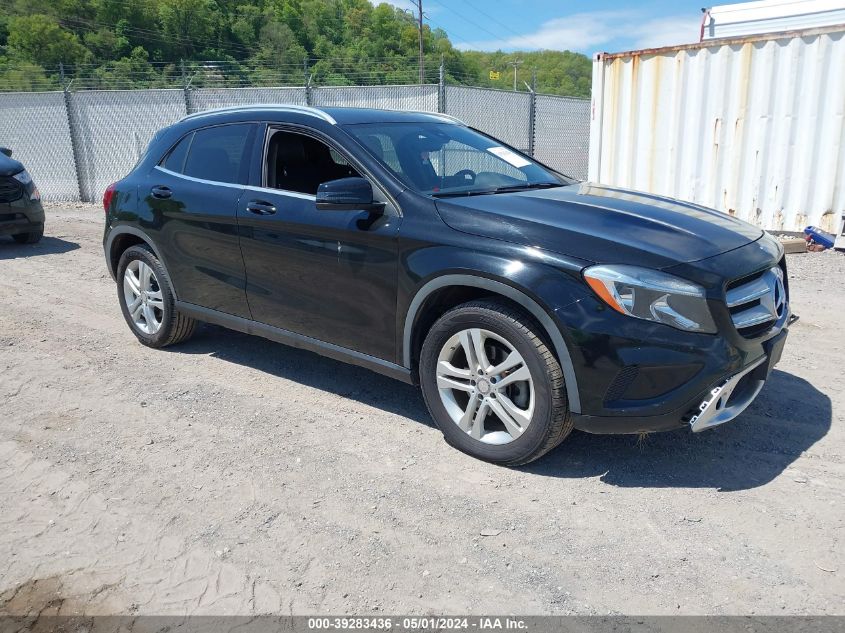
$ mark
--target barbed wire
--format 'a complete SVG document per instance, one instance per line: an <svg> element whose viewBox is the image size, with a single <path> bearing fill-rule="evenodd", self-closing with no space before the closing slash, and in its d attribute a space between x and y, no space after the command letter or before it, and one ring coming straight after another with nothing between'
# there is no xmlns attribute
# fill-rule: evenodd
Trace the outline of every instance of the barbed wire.
<svg viewBox="0 0 845 633"><path fill-rule="evenodd" d="M304 63L292 61L271 62L220 60L193 60L155 61L147 63L142 68L132 67L132 61L123 60L100 65L89 63L53 65L42 67L23 62L7 61L0 63L0 92L20 92L102 90L236 88L272 88L419 85L418 57L399 57L360 60L340 57L308 57ZM448 60L444 60L444 79L447 84L468 87L493 88L511 92L509 82L490 80L485 76L459 67L451 69ZM438 86L440 79L440 60L432 56L425 59L425 84ZM517 92L526 93L529 88L521 81Z"/></svg>

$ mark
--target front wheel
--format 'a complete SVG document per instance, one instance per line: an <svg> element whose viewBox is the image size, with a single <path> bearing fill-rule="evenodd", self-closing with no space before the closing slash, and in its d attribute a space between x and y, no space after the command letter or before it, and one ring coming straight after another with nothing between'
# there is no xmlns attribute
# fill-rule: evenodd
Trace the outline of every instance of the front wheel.
<svg viewBox="0 0 845 633"><path fill-rule="evenodd" d="M474 457L505 465L521 465L537 459L559 444L572 430L562 373L559 363L543 340L539 326L532 318L502 302L491 299L466 303L444 314L431 328L422 347L419 371L424 398L432 416L449 443Z"/></svg>

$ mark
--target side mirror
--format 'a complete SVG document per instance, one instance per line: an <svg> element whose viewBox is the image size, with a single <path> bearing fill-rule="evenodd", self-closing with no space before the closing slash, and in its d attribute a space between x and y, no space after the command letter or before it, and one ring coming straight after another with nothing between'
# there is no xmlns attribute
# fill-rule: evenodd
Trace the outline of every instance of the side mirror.
<svg viewBox="0 0 845 633"><path fill-rule="evenodd" d="M368 180L360 177L348 177L327 182L320 184L316 196L316 207L320 210L364 210L372 212L382 212L385 205L380 202L374 202L372 186Z"/></svg>
<svg viewBox="0 0 845 633"><path fill-rule="evenodd" d="M12 151L10 148L4 147L0 147L0 152L8 157L12 157Z"/></svg>

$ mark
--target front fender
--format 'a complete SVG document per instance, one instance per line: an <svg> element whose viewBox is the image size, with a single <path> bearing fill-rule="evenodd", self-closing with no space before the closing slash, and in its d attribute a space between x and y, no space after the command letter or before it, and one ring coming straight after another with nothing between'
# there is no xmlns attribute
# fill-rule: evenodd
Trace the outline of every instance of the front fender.
<svg viewBox="0 0 845 633"><path fill-rule="evenodd" d="M401 344L403 365L411 369L413 332L421 309L428 297L442 288L456 286L479 288L506 297L521 306L541 324L551 341L563 371L571 412L580 413L581 408L576 376L571 354L565 325L555 320L556 311L590 295L580 278L581 262L560 259L536 250L520 248L521 256L484 255L476 251L471 253L446 247L432 247L425 257L428 262L440 262L441 266L418 278L417 282L407 295L407 306L400 306L402 340ZM447 268L442 266L446 261L450 264Z"/></svg>

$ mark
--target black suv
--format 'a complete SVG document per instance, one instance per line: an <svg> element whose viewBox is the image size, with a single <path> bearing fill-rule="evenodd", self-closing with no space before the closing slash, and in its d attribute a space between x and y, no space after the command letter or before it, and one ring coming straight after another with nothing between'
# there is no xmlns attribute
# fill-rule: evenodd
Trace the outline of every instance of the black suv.
<svg viewBox="0 0 845 633"><path fill-rule="evenodd" d="M132 173L106 190L104 250L126 321L141 343L158 348L186 340L202 320L313 351L420 385L431 414L451 445L482 459L512 465L534 460L556 446L575 428L596 433L639 433L687 426L695 431L732 420L756 397L783 348L789 314L785 262L780 244L760 229L713 210L657 196L571 180L518 151L445 115L342 108L317 109L287 105L231 108L192 115L159 132Z"/></svg>
<svg viewBox="0 0 845 633"><path fill-rule="evenodd" d="M41 202L41 196L31 176L20 162L11 158L12 150L0 146L0 235L10 235L19 244L34 244L41 240L44 230L45 215Z"/></svg>

